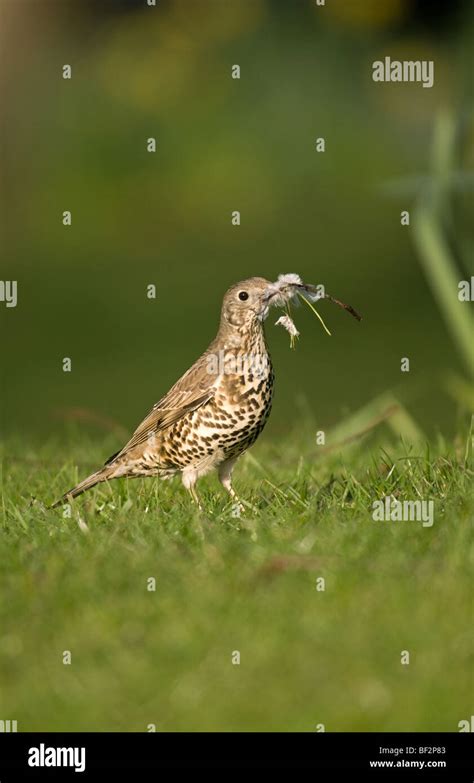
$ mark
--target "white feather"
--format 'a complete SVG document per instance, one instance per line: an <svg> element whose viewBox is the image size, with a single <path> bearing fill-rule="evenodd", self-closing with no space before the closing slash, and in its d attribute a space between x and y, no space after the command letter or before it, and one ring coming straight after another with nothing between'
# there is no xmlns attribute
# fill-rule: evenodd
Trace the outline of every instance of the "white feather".
<svg viewBox="0 0 474 783"><path fill-rule="evenodd" d="M298 337L300 334L290 316L286 314L280 317L275 323L275 325L280 325L284 327L292 337Z"/></svg>
<svg viewBox="0 0 474 783"><path fill-rule="evenodd" d="M266 294L269 299L271 299L271 305L279 306L283 306L286 304L296 296L296 291L294 290L294 286L302 285L302 281L299 275L292 273L280 275L275 283L271 283L266 290Z"/></svg>

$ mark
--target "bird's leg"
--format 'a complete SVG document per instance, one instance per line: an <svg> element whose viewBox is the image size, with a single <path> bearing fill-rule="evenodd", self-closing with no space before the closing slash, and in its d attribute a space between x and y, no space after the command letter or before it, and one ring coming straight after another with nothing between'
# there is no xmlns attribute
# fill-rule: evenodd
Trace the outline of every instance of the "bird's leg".
<svg viewBox="0 0 474 783"><path fill-rule="evenodd" d="M193 501L198 507L201 512L204 511L202 506L197 492L195 488L195 484L197 479L197 474L192 470L188 471L184 470L182 474L182 482L184 486L190 494Z"/></svg>
<svg viewBox="0 0 474 783"><path fill-rule="evenodd" d="M218 473L219 480L225 489L229 494L233 501L233 510L235 510L235 516L239 516L244 511L244 507L232 486L231 479L231 474L237 458L232 458L224 462L219 466Z"/></svg>
<svg viewBox="0 0 474 783"><path fill-rule="evenodd" d="M198 494L195 488L194 484L192 485L191 485L187 488L190 494L193 501L197 506L199 510L199 511L203 512L204 510L199 498Z"/></svg>

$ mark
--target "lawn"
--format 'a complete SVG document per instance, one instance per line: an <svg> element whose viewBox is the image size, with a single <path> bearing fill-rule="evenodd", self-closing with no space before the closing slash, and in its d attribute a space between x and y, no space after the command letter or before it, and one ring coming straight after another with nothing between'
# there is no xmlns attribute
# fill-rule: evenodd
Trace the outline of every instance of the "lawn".
<svg viewBox="0 0 474 783"><path fill-rule="evenodd" d="M301 429L280 439L263 437L235 470L235 486L247 506L244 516L237 518L215 478L200 482L206 514L194 508L179 481L122 480L98 487L75 501L70 515L44 507L112 453L117 442L75 435L67 445L51 442L37 449L10 441L4 463L1 535L0 718L18 720L18 731L146 730L303 731L458 731L458 723L472 714L472 474L470 434L464 432L451 445L442 440L410 446L380 428L334 448L309 447ZM434 499L434 523L430 528L416 521L373 521L372 502L389 494L400 499Z"/></svg>

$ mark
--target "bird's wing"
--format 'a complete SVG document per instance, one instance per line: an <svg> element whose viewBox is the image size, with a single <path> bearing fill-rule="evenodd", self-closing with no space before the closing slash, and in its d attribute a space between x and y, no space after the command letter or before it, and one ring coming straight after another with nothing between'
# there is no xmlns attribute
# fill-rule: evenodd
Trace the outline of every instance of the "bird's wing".
<svg viewBox="0 0 474 783"><path fill-rule="evenodd" d="M131 438L120 451L110 457L105 464L109 464L145 441L151 436L172 425L186 414L202 406L214 396L219 376L209 371L209 367L207 363L208 353L206 352L175 384L165 396L159 400L134 432Z"/></svg>

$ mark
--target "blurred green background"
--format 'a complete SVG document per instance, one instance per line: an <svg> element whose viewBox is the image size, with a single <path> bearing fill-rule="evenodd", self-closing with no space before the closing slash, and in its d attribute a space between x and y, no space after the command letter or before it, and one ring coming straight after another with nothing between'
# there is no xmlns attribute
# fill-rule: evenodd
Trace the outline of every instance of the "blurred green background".
<svg viewBox="0 0 474 783"><path fill-rule="evenodd" d="M306 308L295 313L302 339L291 353L287 334L268 320L267 331L277 373L276 400L266 437L279 438L310 411L317 428L329 428L388 388L400 398L426 433L454 431L456 406L453 377L465 374L466 364L419 261L412 226L400 226L400 210L415 211L417 202L433 186L433 139L440 114L454 127L450 179L445 193L450 213L449 237L456 282L472 274L472 168L474 152L470 83L473 6L469 2L426 3L397 0L333 0L320 8L311 0L284 3L270 0L162 0L152 9L142 0L115 2L43 2L2 0L3 34L4 180L2 278L19 280L18 307L0 311L8 337L4 342L3 426L6 433L27 432L29 443L74 432L77 425L102 438L104 429L117 428L117 444L210 342L216 331L222 294L231 283L248 276L298 272L306 282L324 283L329 292L358 308L364 319L360 325L328 303L319 307L334 335L328 338ZM426 90L419 84L379 84L372 82L372 61L384 58L435 60L435 87ZM241 210L241 227L231 226L231 210ZM326 138L326 153L315 152L316 137ZM410 357L411 373L400 373L400 359ZM62 211L72 211L72 227L62 226ZM157 138L156 154L145 151L148 137ZM72 373L62 372L62 357L72 358ZM157 285L157 300L146 298L148 284ZM62 79L63 64L72 65L72 80ZM231 65L241 66L241 80L231 79Z"/></svg>

